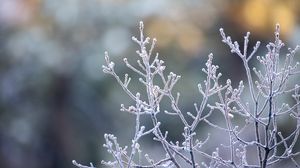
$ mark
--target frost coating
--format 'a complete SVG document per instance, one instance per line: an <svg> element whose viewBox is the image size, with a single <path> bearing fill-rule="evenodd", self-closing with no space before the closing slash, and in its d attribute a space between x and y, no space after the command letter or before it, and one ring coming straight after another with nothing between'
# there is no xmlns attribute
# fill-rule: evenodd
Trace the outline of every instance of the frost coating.
<svg viewBox="0 0 300 168"><path fill-rule="evenodd" d="M194 104L195 112L183 112L179 105L180 93L173 94L172 90L174 86L181 77L172 72L166 75L164 61L158 58L158 53L152 54L157 40L143 36L144 25L141 21L139 25L140 37L132 37L133 41L139 45L137 67L130 64L126 57L123 61L126 66L140 76L139 81L147 91L142 100L140 93L133 93L128 87L131 79L127 73L122 80L114 69L115 63L110 61L107 51L105 57L106 64L102 66L103 72L112 75L125 92L135 103L127 107L121 103L121 110L135 115L135 132L130 147L121 147L113 134L104 134L105 142L104 147L113 157L113 161L101 161L105 165L111 167L129 168L134 167L194 167L205 167L209 168L222 167L267 167L275 164L283 160L290 160L299 167L294 157L299 154L294 148L299 135L300 123L300 102L299 85L295 84L294 87L290 87L290 77L299 74L298 63L294 63L294 56L299 47L290 50L285 58L280 58L280 49L285 45L280 39L280 27L276 24L275 41L267 44L267 53L263 56L258 56L257 59L262 68L250 68L249 63L259 48L261 42L257 42L249 55L248 48L250 33L246 33L242 50L237 41L232 42L231 37L226 35L223 29L219 29L223 41L229 47L231 52L239 56L243 63L247 78L247 87L241 80L237 88L233 88L229 78L223 86L218 80L223 76L218 71L219 66L213 64L213 54L209 54L207 62L202 70L206 75L206 80L198 84L198 91L202 98L200 102ZM182 130L183 141L172 142L167 140L168 131L163 132L160 128L161 122L157 114L161 112L160 106L162 98L168 98L172 111L162 110L171 117L178 117L184 126ZM202 147L209 141L210 135L203 135L195 130L201 122L222 131L227 135L228 141L221 144L211 153L204 151ZM154 140L159 142L166 156L157 161L147 154L143 154L147 163L140 162L135 155L141 156L143 152L139 140L146 135L152 135ZM284 137L278 127L277 120L284 115L288 115L296 121L296 127L293 132ZM247 156L251 147L257 151L255 163L248 163ZM212 113L222 113L224 124L214 122L211 118ZM153 123L152 128L147 128L139 121L142 114ZM290 105L282 101L281 97L288 95L294 99L294 104ZM249 90L251 98L249 103L242 96L245 90ZM95 168L92 164L85 166L73 161L74 165L81 168ZM242 135L246 133L255 135L255 140L248 140ZM235 116L245 119L243 124L235 124ZM154 78L159 78L163 84L155 83ZM258 81L253 81L253 72L257 77ZM195 134L200 134L202 141L196 138ZM212 97L215 102L211 104L207 103ZM225 151L227 156L220 155L220 151ZM246 129L248 127L253 127L252 132ZM207 159L200 161L199 156ZM279 152L279 148L284 148L283 152Z"/></svg>

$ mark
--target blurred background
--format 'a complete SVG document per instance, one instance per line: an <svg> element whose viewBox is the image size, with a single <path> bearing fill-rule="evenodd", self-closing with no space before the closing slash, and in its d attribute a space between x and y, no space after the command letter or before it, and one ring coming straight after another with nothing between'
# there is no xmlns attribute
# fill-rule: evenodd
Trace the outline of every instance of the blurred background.
<svg viewBox="0 0 300 168"><path fill-rule="evenodd" d="M87 164L91 162L100 167L100 160L111 158L102 146L104 142L103 133L114 133L118 138L122 146L129 145L133 134L134 116L119 111L121 102L127 105L131 102L112 77L103 73L101 67L104 62L104 51L109 51L112 60L116 63L116 70L122 77L125 72L131 72L125 68L122 59L126 56L132 63L137 57L135 50L139 49L131 40L131 35L138 35L138 21L144 21L146 34L151 37L156 37L158 41L155 51L160 53L161 59L166 60L167 72L172 71L183 76L175 89L182 92L181 106L187 111L193 110L192 104L201 100L199 94L194 91L197 87L197 83L203 81L204 77L201 71L209 53L214 52L215 60L223 74L223 79L231 78L235 86L245 77L242 65L238 57L231 54L229 49L221 41L218 28L223 27L226 33L239 42L243 42L243 36L248 30L252 33L250 40L250 49L258 39L264 44L274 39L274 29L276 22L281 24L281 36L288 46L293 47L300 43L300 1L294 0L189 0L185 1L175 0L70 0L0 0L0 167L11 168L60 168L73 167L71 161L75 158L78 162ZM162 117L164 128L171 128L170 137L181 137L180 133L182 128L177 119L169 119ZM259 50L258 54L264 54L266 49L263 44ZM282 128L291 129L290 125L285 124ZM145 142L152 142L150 137ZM153 144L152 151L157 148Z"/></svg>

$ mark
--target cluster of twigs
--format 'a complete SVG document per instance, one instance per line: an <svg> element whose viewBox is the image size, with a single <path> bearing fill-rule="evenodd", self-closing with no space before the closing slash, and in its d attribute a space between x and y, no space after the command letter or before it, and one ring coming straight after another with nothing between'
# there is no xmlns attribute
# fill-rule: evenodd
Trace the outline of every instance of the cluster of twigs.
<svg viewBox="0 0 300 168"><path fill-rule="evenodd" d="M243 63L247 78L247 87L241 81L237 88L233 88L229 79L223 86L219 81L222 74L217 72L218 66L213 64L213 55L209 54L206 67L201 70L206 74L206 79L202 84L198 84L198 90L202 97L201 102L194 104L195 109L194 113L188 112L183 112L179 105L180 93L173 94L172 90L180 77L172 72L166 75L164 61L159 59L157 54L153 56L156 39L151 40L143 35L144 25L140 21L140 37L131 39L139 45L137 67L131 64L124 58L125 65L140 76L139 81L145 87L147 95L144 101L139 93L134 93L128 87L131 79L127 73L122 80L114 69L115 64L110 60L107 52L105 52L106 65L102 65L104 73L113 75L126 94L136 103L128 107L121 105L121 110L135 115L135 133L130 147L121 147L113 134L104 134L106 142L104 146L113 157L114 161L101 161L105 165L111 167L129 168L134 167L144 168L149 167L201 167L213 168L218 167L266 167L277 163L283 160L289 159L298 167L294 157L300 153L294 150L299 135L300 121L300 94L298 85L290 86L290 77L299 74L298 67L299 63L294 63L294 56L299 47L290 50L282 62L280 56L280 50L284 45L279 37L280 27L276 24L275 41L267 45L268 53L256 59L260 62L261 71L254 68L252 72L248 64L259 48L261 42L257 42L252 51L248 53L249 32L245 35L243 50L241 50L238 42L232 42L231 38L225 35L224 30L220 29L222 41L229 46L232 52L239 56ZM228 138L227 146L222 145L228 152L227 156L221 156L218 148L212 153L205 152L202 148L209 140L210 136L204 137L204 142L195 138L197 127L201 121L215 128L224 131ZM161 123L157 114L162 112L160 105L164 97L170 100L171 111L162 111L167 115L179 117L184 126L182 130L184 138L182 142L174 142L168 141L168 132L163 132L160 128ZM160 143L166 155L159 160L153 160L149 155L145 154L145 163L136 162L135 154L142 154L142 148L138 143L143 136L153 134L154 139ZM278 119L285 114L296 120L296 127L293 132L284 137L278 127ZM211 115L220 111L224 118L225 126L214 124ZM248 163L248 148L255 148L256 163ZM254 128L252 132L246 133L255 136L254 140L247 140L242 135L248 126ZM139 119L144 115L152 122L152 128L145 128ZM235 125L233 121L235 116L243 117L245 121L242 127ZM289 95L295 100L291 106L281 98ZM251 98L249 102L242 95L247 88ZM88 166L84 166L73 161L74 165L81 168L95 168L92 164ZM212 96L216 98L214 104L207 103ZM154 82L154 78L158 78L162 81L160 85ZM208 161L200 161L199 156L205 157ZM258 80L254 82L252 73L256 75Z"/></svg>

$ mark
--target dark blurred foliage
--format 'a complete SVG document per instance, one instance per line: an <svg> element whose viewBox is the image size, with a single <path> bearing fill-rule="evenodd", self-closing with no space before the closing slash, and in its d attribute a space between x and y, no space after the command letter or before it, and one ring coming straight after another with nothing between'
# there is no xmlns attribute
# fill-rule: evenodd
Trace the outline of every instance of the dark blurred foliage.
<svg viewBox="0 0 300 168"><path fill-rule="evenodd" d="M122 146L129 142L133 132L133 116L119 112L120 103L126 104L131 103L115 81L101 72L101 66L104 61L103 54L105 50L109 51L110 55L117 65L118 72L122 75L127 71L121 61L125 55L131 61L137 59L134 51L138 48L130 40L132 35L137 35L138 31L137 26L140 20L145 21L146 33L152 37L157 37L158 43L156 50L166 62L169 71L173 71L184 76L176 88L183 94L182 105L187 111L192 110L191 104L199 99L199 95L195 92L197 83L203 80L201 69L204 65L208 53L213 52L225 79L230 78L237 82L245 77L242 65L238 58L231 55L228 48L221 42L218 29L221 27L236 40L241 41L246 31L251 31L251 47L259 38L264 44L273 38L274 23L280 23L282 28L282 38L292 47L300 43L300 2L295 0L247 0L243 1L235 0L190 0L186 1L172 0L159 1L151 0L35 0L0 0L0 167L11 168L29 167L34 168L49 168L72 167L71 160L75 159L83 163L94 162L97 166L101 160L107 158L106 151L102 148L104 132L115 133L119 138ZM180 121L161 117L166 122L165 129L172 128L181 132L181 125L176 124ZM173 132L170 138L181 135ZM261 46L260 53L266 52L265 48ZM283 128L289 129L288 125Z"/></svg>

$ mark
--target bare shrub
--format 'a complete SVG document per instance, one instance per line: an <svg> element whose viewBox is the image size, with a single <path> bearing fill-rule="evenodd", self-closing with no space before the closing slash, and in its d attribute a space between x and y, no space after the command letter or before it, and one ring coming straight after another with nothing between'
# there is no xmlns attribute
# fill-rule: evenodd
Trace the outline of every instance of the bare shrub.
<svg viewBox="0 0 300 168"><path fill-rule="evenodd" d="M144 26L140 21L140 38L132 37L133 41L139 45L137 67L131 64L124 58L125 65L140 76L139 81L146 91L146 96L128 89L131 79L127 73L123 79L114 71L115 64L110 59L107 52L105 52L106 65L103 65L103 72L113 76L124 91L135 103L128 107L121 105L121 110L135 115L135 132L130 147L121 147L113 134L104 134L106 142L104 146L113 157L113 161L101 161L105 166L123 168L138 167L142 168L151 167L205 167L209 168L222 167L267 167L275 164L283 160L290 160L295 166L299 167L294 157L300 153L294 150L299 135L300 121L300 102L299 85L294 84L290 81L291 76L298 75L300 71L297 70L299 63L294 63L294 56L299 47L290 50L284 57L280 57L280 49L285 45L280 39L280 27L276 24L275 40L267 45L267 53L263 56L257 56L260 68L250 68L249 63L260 46L260 42L256 43L251 52L248 52L249 32L245 35L242 50L237 41L232 42L231 38L224 33L223 29L220 29L222 41L229 46L230 50L242 60L247 77L246 88L241 80L237 88L233 88L229 79L222 85L219 81L222 74L218 72L218 66L213 64L213 54L209 55L205 66L202 70L206 75L206 80L198 86L198 91L202 97L202 101L194 104L194 112L183 112L179 106L180 93L173 94L173 87L181 77L172 72L166 75L164 61L159 59L158 54L152 54L156 41L144 36L143 32ZM210 153L201 149L209 141L210 135L200 135L202 141L195 137L200 121L224 132L228 140L225 145L221 145ZM163 112L171 117L178 117L183 124L182 133L184 140L175 142L167 141L168 132L160 129L161 122L157 114ZM156 161L147 154L143 154L147 162L140 163L135 155L143 153L139 142L142 137L149 134L153 135L153 140L158 141L166 156ZM278 120L285 115L296 121L296 127L289 135L283 136L278 127ZM224 126L214 122L211 118L212 113L220 113L224 118ZM171 111L165 111L160 108L163 97L169 99ZM152 123L152 128L146 128L140 120L140 116L146 116ZM250 164L248 158L249 150L254 148L255 162ZM81 168L94 168L92 164L85 166L73 161L74 165ZM283 97L293 97L294 104L288 104ZM253 140L246 140L245 135L245 130L247 135L254 135ZM234 121L236 117L244 119L238 125ZM226 157L219 154L221 150L227 151ZM154 78L160 78L162 84L155 83ZM209 105L208 101L213 97L214 103ZM250 95L243 96L247 89ZM255 74L258 81L253 80ZM200 156L207 159L201 161ZM245 129L250 126L254 129ZM186 117L191 117L192 121Z"/></svg>

